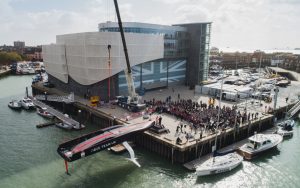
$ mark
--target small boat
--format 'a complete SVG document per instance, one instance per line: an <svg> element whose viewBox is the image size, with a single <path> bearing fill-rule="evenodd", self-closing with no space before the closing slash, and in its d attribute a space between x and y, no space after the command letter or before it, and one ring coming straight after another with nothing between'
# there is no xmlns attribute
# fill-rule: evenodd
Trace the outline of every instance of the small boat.
<svg viewBox="0 0 300 188"><path fill-rule="evenodd" d="M35 106L30 98L26 97L25 97L20 101L23 108L27 110L32 109L36 108L35 107Z"/></svg>
<svg viewBox="0 0 300 188"><path fill-rule="evenodd" d="M10 108L15 110L19 110L23 107L22 106L20 102L16 100L12 100L12 101L8 103L8 107L10 107Z"/></svg>
<svg viewBox="0 0 300 188"><path fill-rule="evenodd" d="M37 114L43 117L51 119L54 118L54 115L53 115L47 111L47 108L43 107L45 108L38 108L37 110Z"/></svg>
<svg viewBox="0 0 300 188"><path fill-rule="evenodd" d="M76 124L78 125L73 125L73 129L80 130L85 128L86 127L82 124Z"/></svg>
<svg viewBox="0 0 300 188"><path fill-rule="evenodd" d="M277 126L282 127L289 126L294 127L295 123L296 122L292 119L289 119L282 121L276 124Z"/></svg>
<svg viewBox="0 0 300 188"><path fill-rule="evenodd" d="M216 156L211 158L207 160L199 166L196 169L196 174L199 176L203 176L217 174L227 172L232 170L241 164L243 160L243 157L239 155L239 154L235 152L230 152L232 153L224 154L226 155Z"/></svg>
<svg viewBox="0 0 300 188"><path fill-rule="evenodd" d="M63 128L61 129L71 130L73 127L73 125L71 125L65 122L58 122L60 123L55 123L56 127Z"/></svg>
<svg viewBox="0 0 300 188"><path fill-rule="evenodd" d="M256 134L248 138L248 143L247 143L243 145L238 149L238 153L244 157L245 159L250 160L261 153L262 153L271 149L277 147L278 144L282 142L283 138L281 135L277 134Z"/></svg>
<svg viewBox="0 0 300 188"><path fill-rule="evenodd" d="M108 149L109 150L117 154L119 154L126 151L126 149L124 145L122 144L118 144ZM129 141L128 143L132 148L136 145L134 143Z"/></svg>
<svg viewBox="0 0 300 188"><path fill-rule="evenodd" d="M293 135L293 129L292 125L288 124L284 125L283 127L279 127L277 131L277 135L278 134L284 137L292 137Z"/></svg>
<svg viewBox="0 0 300 188"><path fill-rule="evenodd" d="M282 81L278 81L275 85L281 87L286 87L291 83L287 80L280 80Z"/></svg>

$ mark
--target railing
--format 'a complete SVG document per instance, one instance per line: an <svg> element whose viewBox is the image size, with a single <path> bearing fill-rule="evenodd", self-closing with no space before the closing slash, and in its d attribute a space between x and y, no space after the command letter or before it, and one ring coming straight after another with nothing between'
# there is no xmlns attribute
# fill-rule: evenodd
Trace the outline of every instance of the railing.
<svg viewBox="0 0 300 188"><path fill-rule="evenodd" d="M73 103L74 101L74 93L69 94L71 95L66 96L50 95L37 95L34 97L38 100L45 101L45 100L49 101L62 102L69 103Z"/></svg>
<svg viewBox="0 0 300 188"><path fill-rule="evenodd" d="M290 118L294 116L300 109L300 101L298 101L287 113Z"/></svg>

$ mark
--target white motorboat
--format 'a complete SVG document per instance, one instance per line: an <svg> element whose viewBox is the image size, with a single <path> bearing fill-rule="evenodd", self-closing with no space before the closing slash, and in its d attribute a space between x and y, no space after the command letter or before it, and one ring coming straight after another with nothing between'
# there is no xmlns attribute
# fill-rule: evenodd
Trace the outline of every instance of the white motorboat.
<svg viewBox="0 0 300 188"><path fill-rule="evenodd" d="M73 127L73 125L71 125L65 122L61 122L59 123L55 123L56 126L63 129L71 130Z"/></svg>
<svg viewBox="0 0 300 188"><path fill-rule="evenodd" d="M12 101L8 103L8 107L10 107L12 109L16 110L20 110L22 107L21 102L16 100L12 100Z"/></svg>
<svg viewBox="0 0 300 188"><path fill-rule="evenodd" d="M26 97L25 97L20 101L23 108L27 110L32 109L34 109L35 106L30 98Z"/></svg>
<svg viewBox="0 0 300 188"><path fill-rule="evenodd" d="M29 67L28 69L27 67L28 73L29 74L35 74L35 70L31 67Z"/></svg>
<svg viewBox="0 0 300 188"><path fill-rule="evenodd" d="M277 134L278 134L284 137L292 137L293 135L293 129L292 125L288 124L287 124L282 127L278 127Z"/></svg>
<svg viewBox="0 0 300 188"><path fill-rule="evenodd" d="M37 114L43 117L51 119L54 118L54 115L53 115L47 111L47 108L43 107L45 108L38 108L37 110Z"/></svg>
<svg viewBox="0 0 300 188"><path fill-rule="evenodd" d="M281 135L277 134L256 134L248 138L248 143L245 144L238 149L238 153L242 155L245 159L250 160L261 153L262 153L276 147L278 144L282 142L283 138Z"/></svg>
<svg viewBox="0 0 300 188"><path fill-rule="evenodd" d="M196 172L198 176L203 176L217 174L233 170L235 168L241 164L244 158L235 152L233 152L221 156L211 157L211 158L207 160L196 168Z"/></svg>

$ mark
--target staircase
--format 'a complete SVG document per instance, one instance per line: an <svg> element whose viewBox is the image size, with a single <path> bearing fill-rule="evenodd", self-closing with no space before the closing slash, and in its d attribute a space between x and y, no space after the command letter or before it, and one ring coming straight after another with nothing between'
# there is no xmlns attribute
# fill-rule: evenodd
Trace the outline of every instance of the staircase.
<svg viewBox="0 0 300 188"><path fill-rule="evenodd" d="M288 117L291 118L298 112L299 112L300 108L300 100L298 100L298 101L287 113Z"/></svg>

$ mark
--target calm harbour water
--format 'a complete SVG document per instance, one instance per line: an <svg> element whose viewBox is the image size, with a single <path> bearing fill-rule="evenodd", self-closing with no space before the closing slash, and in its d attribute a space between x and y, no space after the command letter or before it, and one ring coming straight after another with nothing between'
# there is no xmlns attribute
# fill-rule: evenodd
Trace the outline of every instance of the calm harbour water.
<svg viewBox="0 0 300 188"><path fill-rule="evenodd" d="M133 187L224 187L299 187L300 183L300 145L300 130L299 125L295 127L294 137L290 139L286 139L283 143L279 145L278 149L265 154L251 162L243 162L242 166L231 172L215 176L198 178L195 173L187 171L180 165L173 165L168 161L155 154L139 148L135 149L139 161L142 167L138 168L124 158L129 154L116 155L106 151L104 151L76 162L70 163L70 177L64 173L64 164L62 159L58 155L56 151L58 144L66 140L99 128L94 125L88 125L87 129L78 132L74 131L69 132L54 127L49 127L41 129L35 128L36 124L47 121L33 112L28 112L24 110L19 112L13 111L7 107L7 103L12 99L21 99L25 94L25 88L27 85L30 89L31 76L11 76L0 79L0 147L1 151L0 156L0 188L11 188L58 187L122 187L126 188Z"/></svg>

